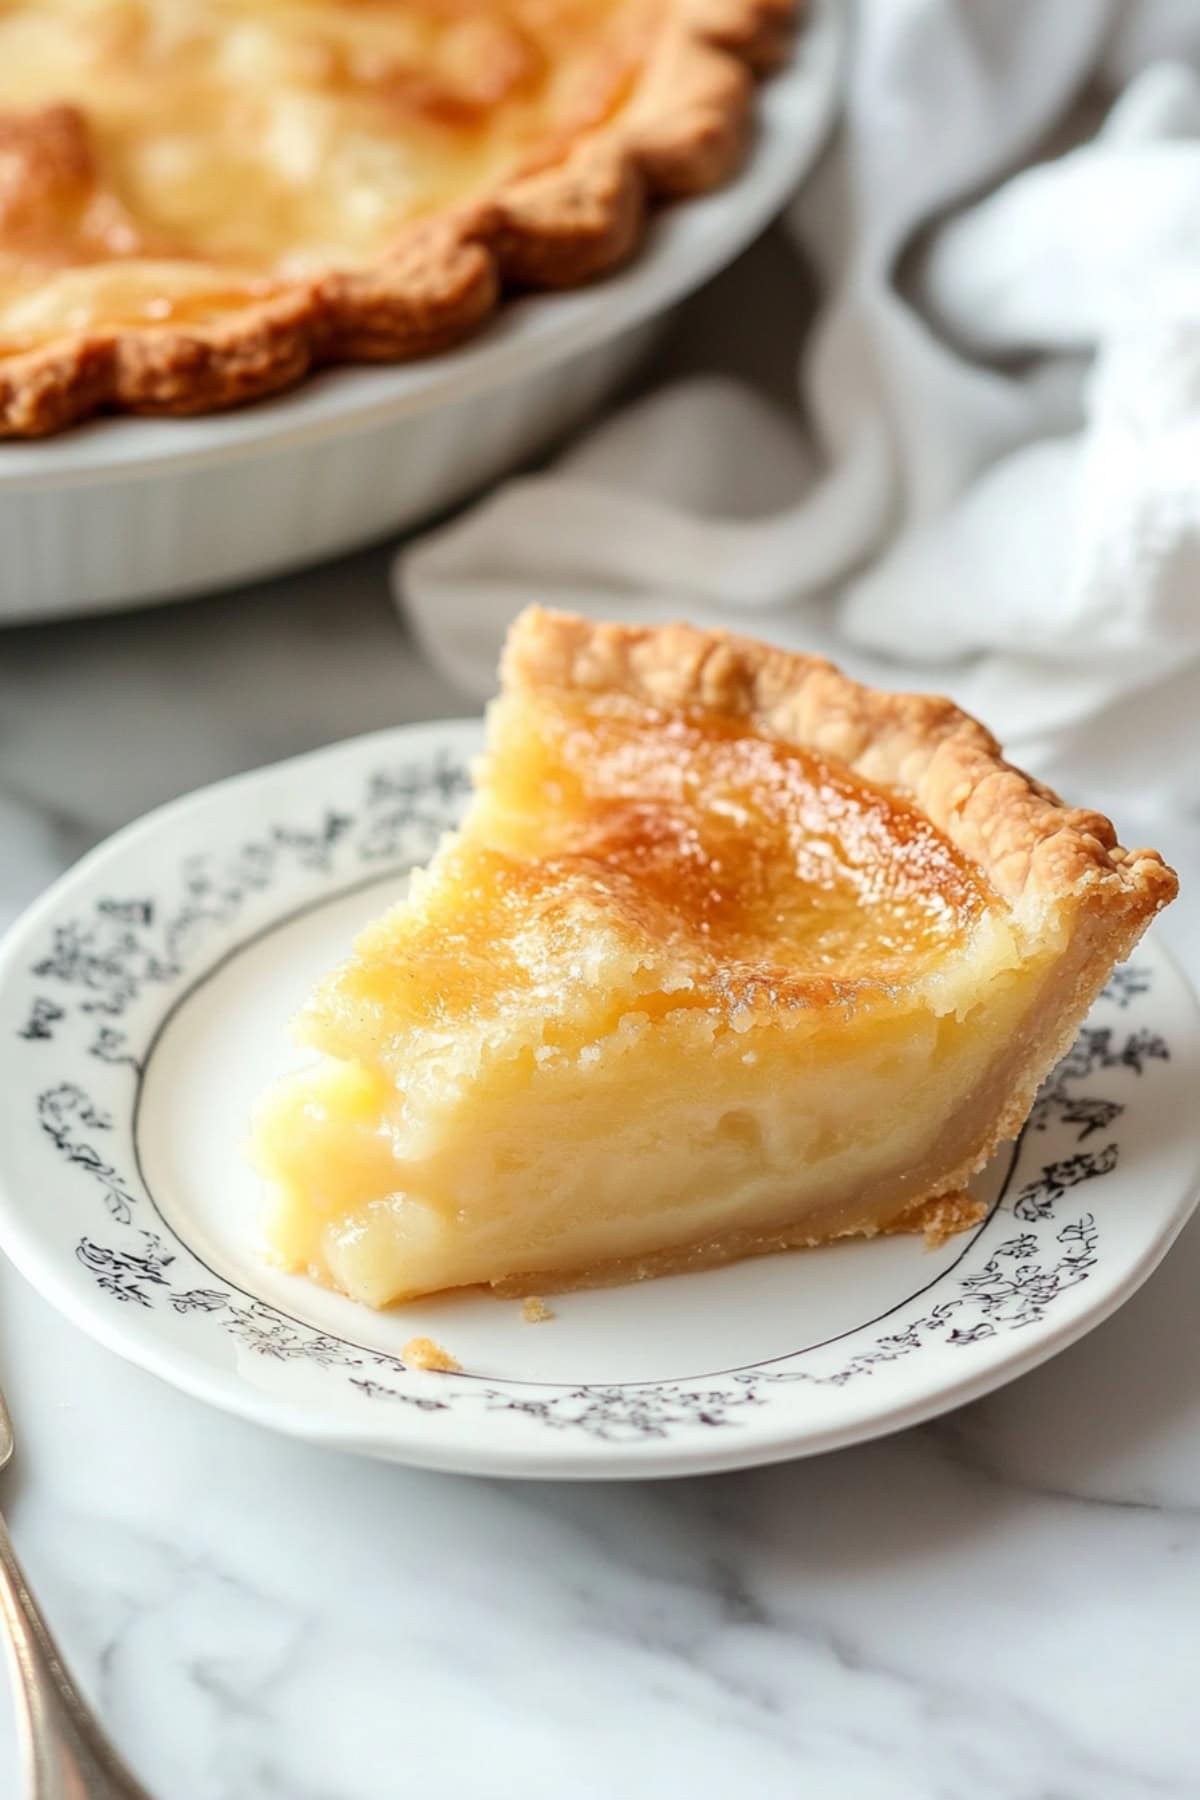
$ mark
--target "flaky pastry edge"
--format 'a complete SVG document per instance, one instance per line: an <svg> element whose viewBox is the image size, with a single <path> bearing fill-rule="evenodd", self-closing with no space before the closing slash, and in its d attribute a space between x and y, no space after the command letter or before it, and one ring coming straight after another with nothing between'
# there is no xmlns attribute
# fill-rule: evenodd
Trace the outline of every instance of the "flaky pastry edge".
<svg viewBox="0 0 1200 1800"><path fill-rule="evenodd" d="M841 762L866 781L905 795L977 867L1022 924L1035 927L1050 914L1060 919L1101 913L1117 930L1139 930L1177 894L1177 878L1156 850L1122 848L1110 819L1097 811L1069 806L1046 786L1007 761L988 729L945 697L875 689L853 680L826 659L783 650L735 635L678 624L641 627L596 623L577 616L531 606L513 624L501 663L504 688L549 687L580 693L618 692L665 710L696 709L746 721L755 729Z"/></svg>
<svg viewBox="0 0 1200 1800"><path fill-rule="evenodd" d="M736 170L749 143L755 78L784 60L801 0L677 0L633 99L612 124L584 134L565 159L537 173L508 180L490 194L405 232L395 249L365 270L296 281L215 324L193 327L146 325L73 333L0 361L0 437L45 437L102 410L179 416L227 409L294 386L316 368L336 363L411 360L451 348L485 325L510 288L563 289L580 285L630 259L644 236L651 207L717 188Z"/></svg>

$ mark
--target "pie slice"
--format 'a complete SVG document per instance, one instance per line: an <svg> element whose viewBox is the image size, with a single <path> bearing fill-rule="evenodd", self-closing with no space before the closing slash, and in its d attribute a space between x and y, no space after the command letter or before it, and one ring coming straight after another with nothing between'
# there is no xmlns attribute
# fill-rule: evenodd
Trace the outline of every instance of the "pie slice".
<svg viewBox="0 0 1200 1800"><path fill-rule="evenodd" d="M973 1216L960 1191L1000 1143L1020 1130L1041 1079L1066 1048L1099 988L1178 885L1157 852L1120 849L1107 818L1073 808L1003 761L990 734L944 699L882 693L856 685L827 663L692 628L629 629L528 610L511 630L476 794L461 831L447 838L404 902L368 929L307 1005L300 1031L320 1056L262 1102L254 1156L275 1191L268 1240L281 1261L372 1305L471 1283L522 1292L685 1270L768 1250L922 1225L945 1230Z"/></svg>

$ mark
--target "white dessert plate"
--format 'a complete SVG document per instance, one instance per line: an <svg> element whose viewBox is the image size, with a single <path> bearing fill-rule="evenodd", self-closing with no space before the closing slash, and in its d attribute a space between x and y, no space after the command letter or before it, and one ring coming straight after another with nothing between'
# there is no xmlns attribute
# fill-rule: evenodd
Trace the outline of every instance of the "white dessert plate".
<svg viewBox="0 0 1200 1800"><path fill-rule="evenodd" d="M269 1266L257 1241L262 1194L243 1157L249 1110L262 1085L296 1060L287 1022L317 974L346 952L353 930L394 897L463 805L477 723L400 727L220 784L154 813L93 852L23 917L0 949L0 1238L27 1278L92 1337L190 1393L257 1422L324 1444L443 1469L518 1476L599 1477L688 1474L812 1454L906 1426L980 1395L1039 1363L1102 1321L1136 1289L1163 1256L1193 1207L1200 1171L1194 1104L1200 1048L1195 997L1154 942L1117 973L1069 1056L1047 1084L1020 1142L986 1170L978 1186L990 1209L984 1224L933 1251L906 1237L757 1259L717 1271L553 1298L553 1320L526 1324L518 1304L473 1291L375 1313ZM461 1375L406 1368L401 1349L413 1335L432 1336L461 1362Z"/></svg>

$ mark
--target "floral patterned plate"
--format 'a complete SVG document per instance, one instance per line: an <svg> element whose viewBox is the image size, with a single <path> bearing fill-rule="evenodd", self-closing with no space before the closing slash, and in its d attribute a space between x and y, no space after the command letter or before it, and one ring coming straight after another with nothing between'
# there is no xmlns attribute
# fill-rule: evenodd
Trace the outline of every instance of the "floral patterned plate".
<svg viewBox="0 0 1200 1800"><path fill-rule="evenodd" d="M249 1107L264 1083L294 1060L287 1021L317 973L344 952L353 930L395 896L463 806L478 726L455 723L398 728L222 784L151 815L87 857L22 919L0 950L0 1236L16 1264L87 1333L183 1389L251 1419L326 1444L451 1470L570 1477L684 1474L810 1454L896 1429L977 1396L1040 1362L1108 1316L1149 1275L1191 1212L1200 1171L1194 1104L1200 1039L1191 991L1152 942L1115 976L1068 1057L1046 1085L1024 1134L980 1179L986 1222L934 1252L905 1237L766 1258L712 1272L553 1299L553 1320L529 1325L516 1303L473 1292L375 1314L270 1267L258 1250L259 1191L243 1157ZM429 1335L455 1354L463 1373L442 1376L406 1367L401 1350L412 1335Z"/></svg>

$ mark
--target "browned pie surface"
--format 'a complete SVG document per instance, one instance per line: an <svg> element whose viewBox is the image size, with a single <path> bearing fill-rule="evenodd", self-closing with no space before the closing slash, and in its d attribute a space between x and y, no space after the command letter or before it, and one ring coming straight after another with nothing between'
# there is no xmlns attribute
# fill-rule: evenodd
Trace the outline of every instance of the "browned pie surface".
<svg viewBox="0 0 1200 1800"><path fill-rule="evenodd" d="M597 937L637 975L660 971L659 994L640 992L640 1008L819 1005L911 981L963 941L995 900L979 873L916 808L819 755L699 712L663 712L621 699L590 705L551 696L525 702L520 736L500 736L470 836L442 860L438 885L414 915L391 916L363 937L337 984L337 1011L366 1009L419 1027L487 1013L586 967Z"/></svg>

